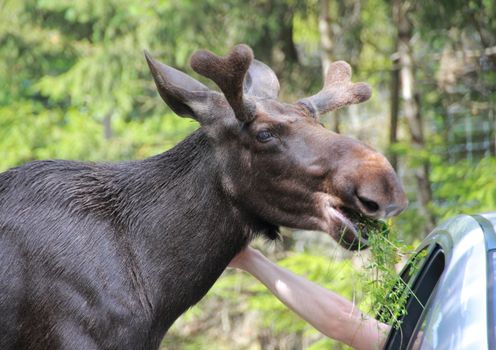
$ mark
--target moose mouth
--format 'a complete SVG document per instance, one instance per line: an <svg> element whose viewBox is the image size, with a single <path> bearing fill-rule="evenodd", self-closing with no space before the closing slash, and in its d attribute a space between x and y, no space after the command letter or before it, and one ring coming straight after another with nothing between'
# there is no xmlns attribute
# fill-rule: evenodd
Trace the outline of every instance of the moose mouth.
<svg viewBox="0 0 496 350"><path fill-rule="evenodd" d="M366 249L369 245L369 233L383 232L385 229L385 224L383 221L367 216L360 212L347 207L331 207L331 217L338 222L336 231L332 235L340 245L349 250L353 250Z"/></svg>

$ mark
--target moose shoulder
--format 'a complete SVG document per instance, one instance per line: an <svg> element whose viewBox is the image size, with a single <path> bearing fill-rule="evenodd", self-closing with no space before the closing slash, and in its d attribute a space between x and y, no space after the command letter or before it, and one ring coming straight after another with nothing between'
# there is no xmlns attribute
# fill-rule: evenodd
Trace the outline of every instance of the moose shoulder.
<svg viewBox="0 0 496 350"><path fill-rule="evenodd" d="M359 237L355 226L361 217L387 217L398 213L408 205L404 193L391 166L383 156L356 140L326 130L318 121L319 114L365 100L371 95L367 85L351 83L351 69L345 62L336 62L331 66L322 91L295 104L277 102L279 83L272 69L254 59L250 47L239 45L223 58L206 51L195 52L191 60L193 70L217 83L222 93L211 90L186 74L146 57L160 95L178 115L195 118L202 127L168 152L144 160L115 164L97 164L66 161L36 161L0 174L0 349L157 349L166 331L177 317L204 295L236 254L257 234L275 239L279 225L327 232L349 250L367 242L365 237Z"/></svg>

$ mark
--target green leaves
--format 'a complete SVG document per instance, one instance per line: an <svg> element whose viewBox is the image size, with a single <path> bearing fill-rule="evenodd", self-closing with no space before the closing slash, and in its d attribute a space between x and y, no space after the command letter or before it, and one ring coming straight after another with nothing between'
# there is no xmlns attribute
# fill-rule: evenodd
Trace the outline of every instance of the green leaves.
<svg viewBox="0 0 496 350"><path fill-rule="evenodd" d="M389 227L386 225L381 229L376 229L369 232L370 257L366 263L362 278L367 281L364 288L364 294L367 295L367 307L371 315L377 315L381 309L386 311L380 321L387 323L393 326L398 326L398 318L404 314L404 303L407 297L403 292L404 288L396 288L403 283L396 271L395 265L401 262L402 254L404 259L405 249L404 244L400 242L396 236L391 234Z"/></svg>
<svg viewBox="0 0 496 350"><path fill-rule="evenodd" d="M476 164L466 161L460 161L454 164L433 168L432 177L434 192L438 200L435 206L436 214L443 218L447 218L462 213L471 214L490 211L496 209L496 183L495 178L496 158L492 157L486 157Z"/></svg>
<svg viewBox="0 0 496 350"><path fill-rule="evenodd" d="M181 119L172 114L152 116L143 120L132 120L127 122L122 119L116 119L113 124L113 136L112 140L106 140L100 123L96 120L88 117L86 113L75 108L62 110L57 108L47 109L39 103L29 104L23 101L0 108L0 171L36 159L47 159L51 158L100 161L140 159L159 153L175 144L198 127L196 122Z"/></svg>

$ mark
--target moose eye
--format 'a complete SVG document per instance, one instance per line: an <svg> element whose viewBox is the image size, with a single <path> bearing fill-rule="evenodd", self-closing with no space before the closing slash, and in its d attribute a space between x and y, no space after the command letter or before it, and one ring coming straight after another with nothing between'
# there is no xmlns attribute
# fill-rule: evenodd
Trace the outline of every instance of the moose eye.
<svg viewBox="0 0 496 350"><path fill-rule="evenodd" d="M256 136L256 138L259 142L263 142L264 143L269 141L273 138L273 134L269 131L267 130L263 130L259 132L258 132Z"/></svg>

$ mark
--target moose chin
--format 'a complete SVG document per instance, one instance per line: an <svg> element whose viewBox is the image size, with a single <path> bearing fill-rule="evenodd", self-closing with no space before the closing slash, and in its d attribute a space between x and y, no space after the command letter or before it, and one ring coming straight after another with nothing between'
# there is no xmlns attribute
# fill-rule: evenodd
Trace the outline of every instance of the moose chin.
<svg viewBox="0 0 496 350"><path fill-rule="evenodd" d="M334 62L327 73L323 89L316 94L292 104L278 102L279 82L269 67L253 58L252 50L247 45L237 45L224 58L207 51L198 51L191 57L191 66L198 73L216 83L220 92L211 89L189 76L145 55L160 96L177 115L197 119L201 127L171 150L144 160L112 164L104 164L57 160L35 161L0 174L0 349L157 349L165 333L178 316L203 297L234 256L259 234L275 239L279 226L326 231L347 249L355 249L360 242L357 227L361 218L376 219L396 215L407 206L406 196L393 169L384 156L357 140L326 130L318 120L321 114L370 98L370 89L365 83L351 83L351 67L344 62Z"/></svg>

